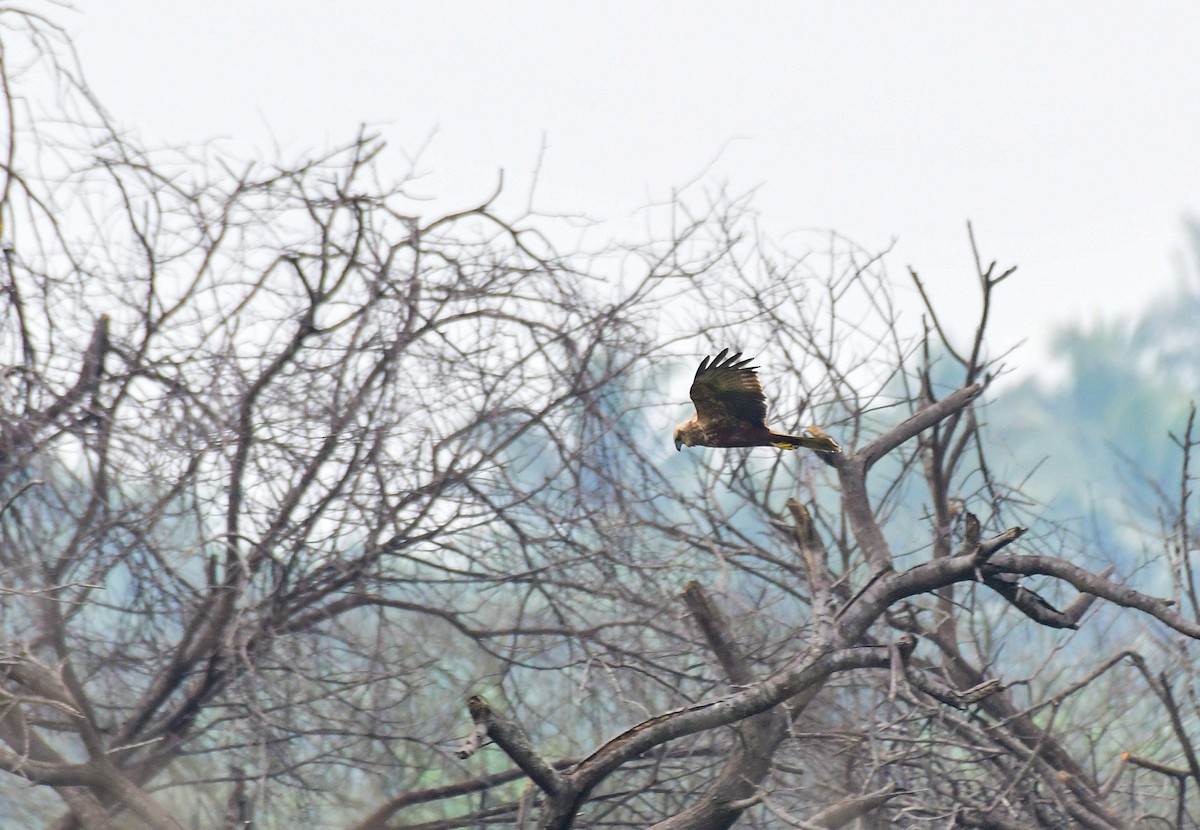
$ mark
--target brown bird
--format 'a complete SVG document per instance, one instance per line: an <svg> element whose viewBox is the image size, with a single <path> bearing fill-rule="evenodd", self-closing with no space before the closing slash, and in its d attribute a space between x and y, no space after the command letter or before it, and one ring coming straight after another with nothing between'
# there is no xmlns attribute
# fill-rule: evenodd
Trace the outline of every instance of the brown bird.
<svg viewBox="0 0 1200 830"><path fill-rule="evenodd" d="M765 424L766 400L756 372L757 367L748 366L752 359L741 360L741 352L726 358L729 350L724 348L713 360L707 357L700 364L689 393L696 409L695 415L675 428L674 441L678 451L684 446L737 447L772 446L783 449L807 448L822 452L841 452L839 444L817 427L807 427L805 435L795 436L770 431Z"/></svg>

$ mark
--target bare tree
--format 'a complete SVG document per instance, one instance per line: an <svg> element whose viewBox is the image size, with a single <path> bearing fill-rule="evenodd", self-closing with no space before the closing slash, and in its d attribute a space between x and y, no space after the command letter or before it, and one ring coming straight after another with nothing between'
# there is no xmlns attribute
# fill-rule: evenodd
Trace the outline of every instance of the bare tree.
<svg viewBox="0 0 1200 830"><path fill-rule="evenodd" d="M831 234L799 256L756 238L748 204L721 193L657 208L663 231L646 244L563 254L571 223L500 210L497 193L454 215L422 217L404 176L388 180L379 140L364 133L341 149L291 163L237 162L218 151L145 151L90 98L58 29L26 11L0 10L7 126L4 163L0 445L0 758L7 798L0 815L29 827L79 828L296 825L392 828L629 826L666 828L891 826L1125 827L1152 813L1188 822L1187 780L1200 780L1176 683L1119 639L1089 653L1071 636L1096 598L1139 613L1100 618L1107 632L1172 631L1190 642L1200 633L1195 617L1098 567L993 473L980 417L990 382L1004 369L986 339L992 293L1010 273L977 260L982 312L962 348L913 272L924 323L908 323L885 260ZM727 345L758 354L781 427L820 422L847 448L839 455L674 450L669 439L696 359ZM1127 665L1144 679L1149 697L1111 679ZM57 92L47 113L22 91L40 84ZM1130 786L1130 764L1157 777ZM1172 740L1185 757L1154 757Z"/></svg>

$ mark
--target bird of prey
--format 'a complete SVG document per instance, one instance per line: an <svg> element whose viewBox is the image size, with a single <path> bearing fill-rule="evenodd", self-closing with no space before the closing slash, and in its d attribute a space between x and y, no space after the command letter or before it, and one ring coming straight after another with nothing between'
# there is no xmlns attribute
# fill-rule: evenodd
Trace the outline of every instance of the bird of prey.
<svg viewBox="0 0 1200 830"><path fill-rule="evenodd" d="M807 448L822 452L841 452L839 444L817 427L808 427L803 435L791 435L774 432L765 426L766 400L754 366L748 366L752 359L742 360L740 352L727 357L729 350L724 348L714 359L707 357L700 363L689 393L697 411L695 415L675 428L674 441L678 451L684 446L735 447L772 446L783 449Z"/></svg>

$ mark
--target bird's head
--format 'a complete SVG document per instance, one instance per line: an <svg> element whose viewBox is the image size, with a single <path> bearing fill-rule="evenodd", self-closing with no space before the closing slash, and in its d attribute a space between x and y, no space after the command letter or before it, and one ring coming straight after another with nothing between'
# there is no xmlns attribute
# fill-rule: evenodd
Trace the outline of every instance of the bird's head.
<svg viewBox="0 0 1200 830"><path fill-rule="evenodd" d="M677 451L681 450L683 446L694 446L695 441L690 429L692 422L689 420L678 425L674 431L674 441Z"/></svg>

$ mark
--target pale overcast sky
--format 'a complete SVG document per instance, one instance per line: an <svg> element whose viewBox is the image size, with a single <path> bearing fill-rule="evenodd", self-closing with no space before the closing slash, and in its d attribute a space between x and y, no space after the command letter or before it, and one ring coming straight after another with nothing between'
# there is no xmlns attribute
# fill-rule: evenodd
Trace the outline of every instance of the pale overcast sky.
<svg viewBox="0 0 1200 830"><path fill-rule="evenodd" d="M424 192L453 209L489 193L502 167L513 190L524 195L545 137L536 207L620 222L714 163L708 176L737 190L759 189L754 203L774 235L805 228L832 228L871 249L899 240L890 261L897 276L911 263L949 304L975 298L964 222L971 218L986 255L1020 267L996 310L1010 337L1044 338L1053 321L1119 316L1175 284L1183 213L1200 210L1200 2L956 2L391 2L83 0L76 11L53 14L73 33L91 86L118 121L137 129L144 140L182 142L222 137L270 156L275 142L289 155L349 139L362 121L375 125L395 149L416 152L437 129L424 158Z"/></svg>

